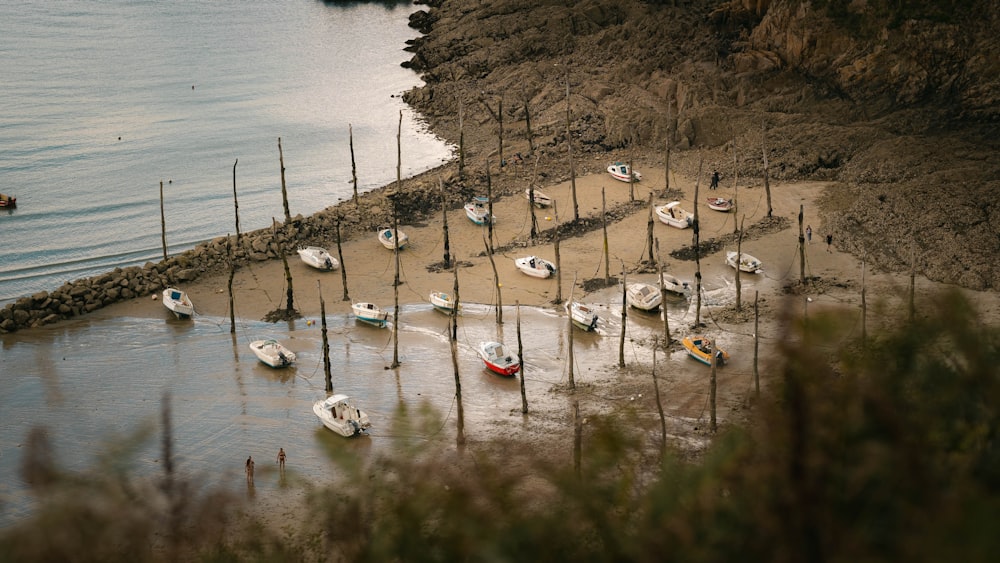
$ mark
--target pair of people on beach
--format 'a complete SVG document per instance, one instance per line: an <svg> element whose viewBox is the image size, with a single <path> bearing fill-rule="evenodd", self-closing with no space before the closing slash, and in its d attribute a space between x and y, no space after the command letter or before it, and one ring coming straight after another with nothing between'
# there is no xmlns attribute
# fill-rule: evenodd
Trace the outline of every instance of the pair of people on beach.
<svg viewBox="0 0 1000 563"><path fill-rule="evenodd" d="M251 485L254 483L254 469L255 463L252 458L253 457L249 455L245 463L245 471L247 483ZM282 448L279 448L279 451L277 455L276 461L279 465L279 471L284 471L286 458L286 454Z"/></svg>

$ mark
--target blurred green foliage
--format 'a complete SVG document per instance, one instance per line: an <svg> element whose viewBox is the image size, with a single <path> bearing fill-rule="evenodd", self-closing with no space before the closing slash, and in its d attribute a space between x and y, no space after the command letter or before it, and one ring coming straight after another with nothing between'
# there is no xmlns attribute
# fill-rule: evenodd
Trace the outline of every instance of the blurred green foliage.
<svg viewBox="0 0 1000 563"><path fill-rule="evenodd" d="M520 561L936 561L993 561L1000 545L995 527L1000 508L1000 457L997 439L1000 392L998 333L976 316L974 303L951 292L926 303L913 322L905 321L865 343L857 341L854 313L825 313L786 329L779 370L770 374L772 394L757 401L748 424L726 429L696 461L684 461L677 452L649 457L660 437L618 420L599 418L588 424L579 472L569 458L571 435L562 452L529 451L516 439L455 449L444 443L406 442L393 455L362 464L342 451L330 454L346 476L345 486L312 489L301 526L282 535L242 511L241 503L221 492L196 492L182 483L149 488L106 466L87 478L64 474L51 463L43 433L31 436L25 470L40 500L36 516L0 532L0 561ZM439 415L426 409L396 418L395 436L426 435L442 425Z"/></svg>

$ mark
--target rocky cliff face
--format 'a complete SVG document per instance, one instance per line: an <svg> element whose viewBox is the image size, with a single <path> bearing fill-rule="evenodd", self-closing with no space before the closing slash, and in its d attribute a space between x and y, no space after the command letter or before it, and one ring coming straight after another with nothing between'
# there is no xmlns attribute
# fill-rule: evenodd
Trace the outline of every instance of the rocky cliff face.
<svg viewBox="0 0 1000 563"><path fill-rule="evenodd" d="M1000 51L995 40L1000 0L943 0L936 2L801 0L575 0L494 0L487 2L437 0L413 20L427 34L414 42L412 64L428 83L405 96L445 138L459 140L459 115L469 157L498 159L498 116L504 116L506 154L528 150L525 117L530 116L534 149L553 168L564 166L567 130L578 152L626 151L660 161L667 145L676 151L674 169L694 175L696 167L683 151L696 147L719 163L738 162L722 172L750 179L762 175L761 146L766 143L772 179L826 179L840 182L827 207L827 224L838 232L840 247L869 257L869 263L888 269L908 269L914 260L929 278L979 289L1000 287L1000 264L983 258L1000 253L1000 164L996 158L1000 84Z"/></svg>

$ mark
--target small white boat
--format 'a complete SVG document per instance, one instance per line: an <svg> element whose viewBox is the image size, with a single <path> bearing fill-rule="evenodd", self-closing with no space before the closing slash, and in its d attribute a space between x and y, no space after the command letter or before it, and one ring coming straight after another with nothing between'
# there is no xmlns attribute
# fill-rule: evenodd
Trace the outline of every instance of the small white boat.
<svg viewBox="0 0 1000 563"><path fill-rule="evenodd" d="M641 180L642 175L637 171L630 171L628 164L621 162L615 162L608 166L607 171L616 179L624 182L637 181Z"/></svg>
<svg viewBox="0 0 1000 563"><path fill-rule="evenodd" d="M259 340L250 343L249 347L261 362L275 368L280 368L292 365L296 359L296 355L290 350L273 339Z"/></svg>
<svg viewBox="0 0 1000 563"><path fill-rule="evenodd" d="M390 250L395 250L397 243L395 239L398 239L398 248L402 249L408 245L408 235L401 230L394 231L392 228L380 228L377 236L380 243L386 248Z"/></svg>
<svg viewBox="0 0 1000 563"><path fill-rule="evenodd" d="M339 261L331 256L327 250L320 247L308 246L303 248L299 248L297 252L304 263L314 268L325 271L333 270L339 267Z"/></svg>
<svg viewBox="0 0 1000 563"><path fill-rule="evenodd" d="M194 307L189 297L184 291L172 287L168 287L162 291L162 301L164 306L169 310L174 313L177 318L182 319L191 317L194 313Z"/></svg>
<svg viewBox="0 0 1000 563"><path fill-rule="evenodd" d="M683 209L679 201L674 201L665 205L656 207L655 210L660 221L665 224L676 228L683 229L690 227L693 223L693 214Z"/></svg>
<svg viewBox="0 0 1000 563"><path fill-rule="evenodd" d="M570 314L572 323L577 327L585 331L595 331L598 321L598 314L589 306L575 301L565 305Z"/></svg>
<svg viewBox="0 0 1000 563"><path fill-rule="evenodd" d="M520 369L520 363L519 358L510 354L502 343L491 341L481 342L477 350L487 368L496 373L506 376L514 376Z"/></svg>
<svg viewBox="0 0 1000 563"><path fill-rule="evenodd" d="M552 203L552 199L547 195L537 189L533 190L530 188L526 188L524 192L525 198L531 201L533 196L535 206L541 208L551 207Z"/></svg>
<svg viewBox="0 0 1000 563"><path fill-rule="evenodd" d="M729 199L718 197L708 197L707 201L709 208L716 211L725 212L731 211L733 207L733 201Z"/></svg>
<svg viewBox="0 0 1000 563"><path fill-rule="evenodd" d="M352 303L352 310L357 320L369 324L379 327L384 327L387 323L389 312L383 310L373 303L364 302Z"/></svg>
<svg viewBox="0 0 1000 563"><path fill-rule="evenodd" d="M690 283L686 281L683 281L668 273L663 273L662 277L664 289L669 296L680 298L685 298L689 297L692 291Z"/></svg>
<svg viewBox="0 0 1000 563"><path fill-rule="evenodd" d="M626 291L626 301L632 307L644 311L654 311L660 306L662 299L659 288L650 284L644 283L632 283L627 286Z"/></svg>
<svg viewBox="0 0 1000 563"><path fill-rule="evenodd" d="M368 415L355 406L354 402L345 394L336 394L313 404L313 411L325 427L342 436L349 437L367 434L371 424Z"/></svg>
<svg viewBox="0 0 1000 563"><path fill-rule="evenodd" d="M515 265L521 272L533 277L542 278L549 278L556 270L555 265L544 259L534 256L528 256L515 259Z"/></svg>
<svg viewBox="0 0 1000 563"><path fill-rule="evenodd" d="M450 294L443 292L432 292L430 295L430 301L436 310L450 315L456 308L457 304L455 298Z"/></svg>
<svg viewBox="0 0 1000 563"><path fill-rule="evenodd" d="M737 268L741 271L751 273L759 273L763 271L763 265L761 261L754 257L746 253L741 253L737 264L737 251L729 251L727 254L726 262L730 267Z"/></svg>
<svg viewBox="0 0 1000 563"><path fill-rule="evenodd" d="M687 351L688 355L702 363L708 365L712 365L712 356L709 354L712 349L712 342L707 337L698 335L696 336L689 336L682 339L682 344ZM722 365L728 362L730 354L715 346L714 353L717 365Z"/></svg>
<svg viewBox="0 0 1000 563"><path fill-rule="evenodd" d="M484 197L477 197L465 204L464 208L467 216L472 222L478 225L485 225L489 220L490 216L488 206L488 199Z"/></svg>

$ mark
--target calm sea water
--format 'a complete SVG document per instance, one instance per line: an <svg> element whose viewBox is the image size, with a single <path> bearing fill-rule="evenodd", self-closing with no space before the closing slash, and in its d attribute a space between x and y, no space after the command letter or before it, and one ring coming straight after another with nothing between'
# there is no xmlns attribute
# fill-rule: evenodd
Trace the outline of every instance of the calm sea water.
<svg viewBox="0 0 1000 563"><path fill-rule="evenodd" d="M273 217L283 218L278 142L281 137L291 213L309 215L352 195L349 131L351 125L361 191L391 183L396 177L397 129L402 111L402 173L409 176L434 167L450 156L449 146L429 133L397 96L420 82L418 76L398 65L410 56L401 49L418 33L406 25L414 6L406 2L327 2L300 0L246 4L242 2L87 0L48 2L10 0L0 3L0 190L18 198L17 209L0 211L0 303L125 265L138 265L161 258L159 185L163 182L168 253L179 253L202 241L234 232L233 173L234 163L242 231L269 226Z"/></svg>

